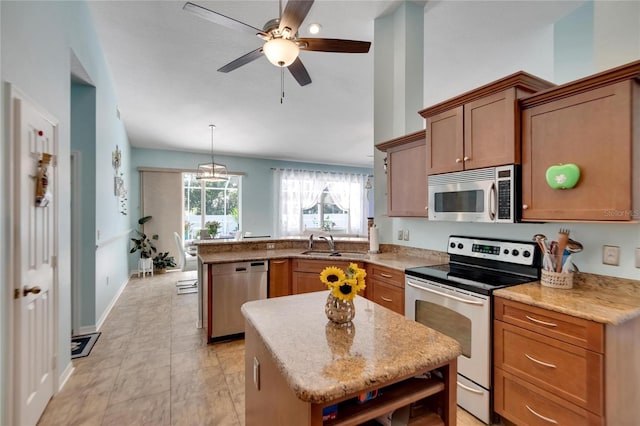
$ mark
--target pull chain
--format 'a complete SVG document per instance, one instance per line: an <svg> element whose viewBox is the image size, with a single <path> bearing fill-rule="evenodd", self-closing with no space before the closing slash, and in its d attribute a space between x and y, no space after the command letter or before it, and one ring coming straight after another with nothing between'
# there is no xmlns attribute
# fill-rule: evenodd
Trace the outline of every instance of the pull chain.
<svg viewBox="0 0 640 426"><path fill-rule="evenodd" d="M283 99L285 95L284 92L284 68L285 67L281 68L281 96L280 101L281 105L283 103Z"/></svg>

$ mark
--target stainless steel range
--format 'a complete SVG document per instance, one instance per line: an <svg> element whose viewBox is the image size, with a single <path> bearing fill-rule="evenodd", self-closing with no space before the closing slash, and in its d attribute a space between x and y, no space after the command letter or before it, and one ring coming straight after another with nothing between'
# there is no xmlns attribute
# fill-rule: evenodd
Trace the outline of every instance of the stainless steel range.
<svg viewBox="0 0 640 426"><path fill-rule="evenodd" d="M405 316L413 319L456 339L462 345L462 354L458 359L458 405L489 425L493 417L492 402L492 315L493 309L492 292L496 289L537 280L540 275L541 252L535 242L503 240L462 236L450 236L448 242L449 264L411 268L405 269Z"/></svg>

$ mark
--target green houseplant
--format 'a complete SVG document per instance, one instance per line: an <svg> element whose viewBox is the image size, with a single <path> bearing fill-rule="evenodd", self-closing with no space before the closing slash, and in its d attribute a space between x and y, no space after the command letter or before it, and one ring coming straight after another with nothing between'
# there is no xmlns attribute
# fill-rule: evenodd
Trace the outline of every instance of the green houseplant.
<svg viewBox="0 0 640 426"><path fill-rule="evenodd" d="M158 240L158 235L156 234L150 238L143 232L139 230L136 230L137 238L131 238L132 244L129 253L134 253L139 250L140 254L140 259L139 268L145 270L150 269L153 255L157 252L157 248L153 244L152 240ZM141 225L151 220L152 216L146 216L138 219L138 224Z"/></svg>
<svg viewBox="0 0 640 426"><path fill-rule="evenodd" d="M160 273L165 273L166 269L172 267L176 267L177 265L173 256L169 256L169 252L159 252L153 259L154 269Z"/></svg>
<svg viewBox="0 0 640 426"><path fill-rule="evenodd" d="M217 221L209 221L205 223L206 228L207 227L209 235L213 238L216 235L221 224Z"/></svg>

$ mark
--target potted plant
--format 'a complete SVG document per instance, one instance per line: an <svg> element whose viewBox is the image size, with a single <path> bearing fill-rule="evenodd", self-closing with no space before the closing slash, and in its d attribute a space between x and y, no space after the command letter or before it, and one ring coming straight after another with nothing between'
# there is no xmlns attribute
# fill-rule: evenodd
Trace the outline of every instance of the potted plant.
<svg viewBox="0 0 640 426"><path fill-rule="evenodd" d="M165 273L167 268L176 267L177 265L173 256L169 256L169 252L159 252L153 259L153 265L156 272L161 273Z"/></svg>
<svg viewBox="0 0 640 426"><path fill-rule="evenodd" d="M157 248L153 244L152 240L158 240L158 235L156 234L150 238L143 232L137 229L136 231L138 238L130 238L133 244L129 252L130 253L140 252L140 263L139 267L144 271L151 270L152 261L153 255L157 252ZM139 219L138 224L142 225L147 222L153 217L150 216L146 216Z"/></svg>
<svg viewBox="0 0 640 426"><path fill-rule="evenodd" d="M205 223L206 228L207 227L209 235L213 238L215 237L221 224L219 223L221 222L213 221L209 221Z"/></svg>

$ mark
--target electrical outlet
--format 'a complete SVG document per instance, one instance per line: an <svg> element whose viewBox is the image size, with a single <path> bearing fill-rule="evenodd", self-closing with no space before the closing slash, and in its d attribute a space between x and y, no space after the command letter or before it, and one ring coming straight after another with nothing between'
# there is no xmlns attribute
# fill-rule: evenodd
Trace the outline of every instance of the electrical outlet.
<svg viewBox="0 0 640 426"><path fill-rule="evenodd" d="M409 241L409 230L404 230L404 233L403 238L405 241Z"/></svg>
<svg viewBox="0 0 640 426"><path fill-rule="evenodd" d="M602 262L607 265L618 266L620 259L620 246L615 246L603 245L603 258Z"/></svg>
<svg viewBox="0 0 640 426"><path fill-rule="evenodd" d="M640 248L636 248L635 251L635 266L636 268L640 268Z"/></svg>
<svg viewBox="0 0 640 426"><path fill-rule="evenodd" d="M398 230L397 237L398 240L403 240L404 233L403 230Z"/></svg>
<svg viewBox="0 0 640 426"><path fill-rule="evenodd" d="M274 249L275 249L275 243L267 243L266 246L267 250Z"/></svg>

